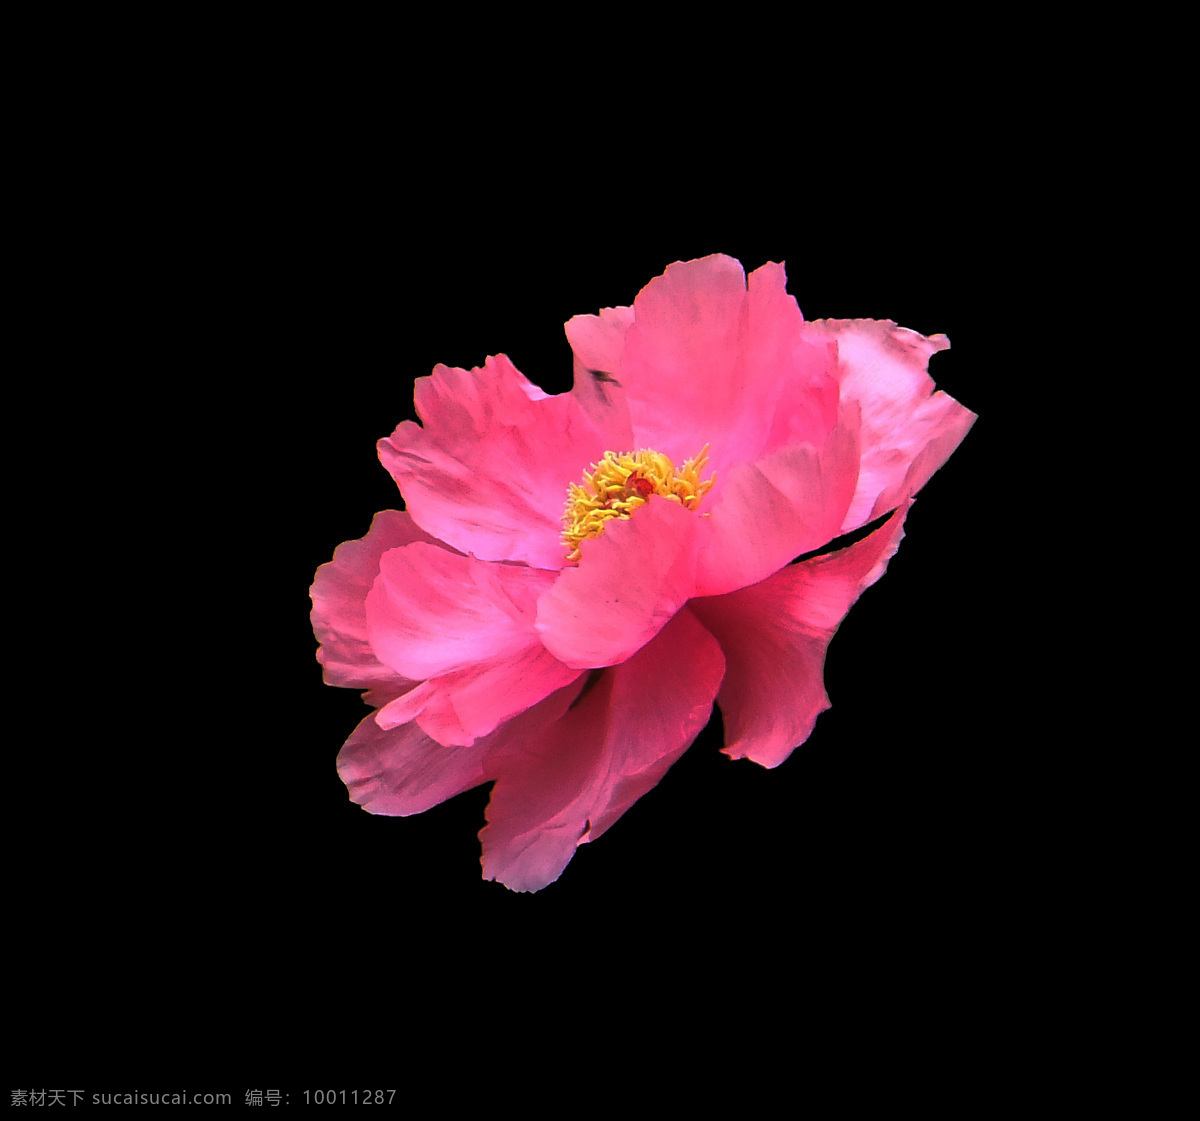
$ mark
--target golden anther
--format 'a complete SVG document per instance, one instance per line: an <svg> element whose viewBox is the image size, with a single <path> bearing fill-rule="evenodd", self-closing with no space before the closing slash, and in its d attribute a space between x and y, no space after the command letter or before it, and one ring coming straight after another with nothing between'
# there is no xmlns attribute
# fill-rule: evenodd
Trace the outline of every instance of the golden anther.
<svg viewBox="0 0 1200 1121"><path fill-rule="evenodd" d="M583 485L570 483L564 517L563 543L568 549L567 561L578 561L581 556L579 543L602 533L606 522L612 518L627 519L655 493L694 511L716 481L716 473L701 482L700 475L707 461L709 448L707 444L697 455L687 460L677 473L671 458L648 448L632 453L608 452L583 475Z"/></svg>

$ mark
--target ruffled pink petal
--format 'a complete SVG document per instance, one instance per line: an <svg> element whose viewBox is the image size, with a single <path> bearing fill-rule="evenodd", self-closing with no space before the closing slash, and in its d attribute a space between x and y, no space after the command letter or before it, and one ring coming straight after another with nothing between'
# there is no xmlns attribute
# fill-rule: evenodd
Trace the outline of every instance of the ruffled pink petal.
<svg viewBox="0 0 1200 1121"><path fill-rule="evenodd" d="M432 738L445 745L467 745L581 676L581 671L563 665L533 636L524 648L497 656L462 670L431 679L381 708L374 717L382 728L392 728L414 720Z"/></svg>
<svg viewBox="0 0 1200 1121"><path fill-rule="evenodd" d="M710 444L710 467L720 472L758 457L784 440L822 443L837 420L838 386L829 369L829 348L825 340L809 338L794 299L786 294L783 266L770 264L746 277L739 262L722 254L672 265L638 294L629 317L576 317L567 327L579 364L592 367L601 361L623 390L631 418L633 447L651 447L681 462Z"/></svg>
<svg viewBox="0 0 1200 1121"><path fill-rule="evenodd" d="M625 660L651 640L694 593L696 554L704 526L698 514L675 502L654 495L627 520L613 519L600 536L582 542L580 564L564 569L538 603L536 629L547 649L566 665L582 669L612 665Z"/></svg>
<svg viewBox="0 0 1200 1121"><path fill-rule="evenodd" d="M536 891L557 879L580 843L596 839L634 802L655 785L705 726L724 671L724 660L715 639L685 610L675 617L654 640L625 663L607 670L561 719L538 735L508 740L488 752L484 764L487 775L496 779L487 812L488 824L481 832L484 878L499 880L515 891Z"/></svg>
<svg viewBox="0 0 1200 1121"><path fill-rule="evenodd" d="M538 597L554 583L557 573L528 567L483 561L419 543L383 554L366 606L368 636L380 660L397 672L424 682L381 708L375 719L384 730L415 721L425 733L443 745L468 745L579 676L579 670L566 667L545 649L535 628Z"/></svg>
<svg viewBox="0 0 1200 1121"><path fill-rule="evenodd" d="M372 648L380 661L398 673L413 680L424 680L461 670L488 660L518 652L537 640L533 630L539 596L554 583L557 573L540 569L482 561L419 542L387 553L380 558L378 575L366 599L367 632Z"/></svg>
<svg viewBox="0 0 1200 1121"><path fill-rule="evenodd" d="M560 718L578 694L582 681L577 687L561 689L490 734L466 746L446 746L427 736L416 723L384 730L371 715L362 721L342 748L338 758L338 771L349 789L350 799L373 814L404 816L419 813L487 780L482 766L485 753L498 742L519 741Z"/></svg>
<svg viewBox="0 0 1200 1121"><path fill-rule="evenodd" d="M809 323L810 331L837 342L842 399L857 402L862 412L862 461L857 488L842 526L843 533L859 527L891 510L916 493L953 452L976 419L976 415L943 392L937 391L926 370L931 355L950 346L945 335L926 337L888 321L864 320L820 320Z"/></svg>
<svg viewBox="0 0 1200 1121"><path fill-rule="evenodd" d="M470 371L438 365L430 377L418 379L415 392L416 408L425 426L406 421L378 445L380 459L401 489L414 520L435 537L486 560L522 562L535 567L557 570L566 562L560 538L567 487L608 450L603 433L571 394L548 396L522 376L504 355L488 358L484 366Z"/></svg>
<svg viewBox="0 0 1200 1121"><path fill-rule="evenodd" d="M740 464L719 480L706 501L709 512L707 532L697 565L696 595L717 596L762 581L800 555L824 545L837 536L856 484L859 461L858 418L855 406L845 406L842 419L818 450L807 444L785 446L752 463Z"/></svg>
<svg viewBox="0 0 1200 1121"><path fill-rule="evenodd" d="M739 262L721 254L697 260L675 263L641 290L634 303L634 321L627 333L618 377L625 390L636 443L666 454L678 464L697 453L706 443L712 444L710 466L718 470L753 456L756 446L744 450L740 445L747 437L740 422L745 412L757 414L761 441L764 418L771 415L770 403L763 401L765 379L750 378L741 361L750 325L745 274Z"/></svg>
<svg viewBox="0 0 1200 1121"><path fill-rule="evenodd" d="M367 633L366 600L379 569L380 556L389 551L414 542L428 542L445 549L416 525L406 512L388 510L377 513L365 538L344 543L335 550L333 559L318 569L311 590L312 606L311 621L320 645L317 655L326 684L377 690L368 698L379 704L379 696L391 697L412 687L415 683L379 661L370 644Z"/></svg>
<svg viewBox="0 0 1200 1121"><path fill-rule="evenodd" d="M747 757L769 768L779 765L809 736L819 713L831 706L822 681L827 646L845 614L864 589L879 579L902 539L907 504L876 531L848 548L787 567L763 582L724 596L692 600L689 608L718 640L728 665L718 699L725 725L727 754L735 758Z"/></svg>

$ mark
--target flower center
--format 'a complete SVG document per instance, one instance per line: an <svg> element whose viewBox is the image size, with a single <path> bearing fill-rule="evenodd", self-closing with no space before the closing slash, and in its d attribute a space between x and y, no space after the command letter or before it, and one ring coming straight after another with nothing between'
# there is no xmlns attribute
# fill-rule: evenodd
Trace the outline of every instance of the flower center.
<svg viewBox="0 0 1200 1121"><path fill-rule="evenodd" d="M695 510L704 496L715 484L716 474L701 482L700 475L708 458L709 444L696 455L687 460L677 472L670 457L649 449L628 453L608 452L583 475L583 485L570 483L564 517L563 544L569 549L567 561L577 561L581 558L580 542L601 535L607 520L614 518L627 519L654 494L678 503L690 510Z"/></svg>

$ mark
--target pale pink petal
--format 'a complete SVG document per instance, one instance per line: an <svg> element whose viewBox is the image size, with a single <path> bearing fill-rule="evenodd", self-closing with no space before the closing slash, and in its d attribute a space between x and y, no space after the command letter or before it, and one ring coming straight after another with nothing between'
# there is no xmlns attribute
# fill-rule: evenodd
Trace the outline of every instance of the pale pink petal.
<svg viewBox="0 0 1200 1121"><path fill-rule="evenodd" d="M411 680L424 680L464 669L481 662L522 650L537 638L533 633L538 597L555 582L556 572L484 561L420 543L387 552L380 558L378 575L366 599L367 631L373 649L380 661Z"/></svg>
<svg viewBox="0 0 1200 1121"><path fill-rule="evenodd" d="M486 752L499 741L512 739L518 741L560 718L580 691L581 684L558 691L487 736L465 746L444 746L426 735L418 725L412 723L389 729L381 728L372 715L362 721L344 745L338 757L338 771L349 789L350 799L373 814L405 816L421 812L486 781L482 764Z"/></svg>
<svg viewBox="0 0 1200 1121"><path fill-rule="evenodd" d="M696 595L715 596L762 581L798 556L826 544L836 536L856 485L859 456L857 410L847 405L840 422L819 450L805 444L785 446L752 463L738 465L719 481L706 500L708 527L697 565Z"/></svg>
<svg viewBox="0 0 1200 1121"><path fill-rule="evenodd" d="M367 633L366 600L379 569L380 557L390 550L415 542L430 542L445 549L416 525L406 512L388 510L377 513L365 538L344 543L337 548L331 561L318 568L311 590L312 603L311 621L320 645L317 655L326 684L346 687L375 688L375 697L386 694L388 698L413 686L414 682L379 661L371 647Z"/></svg>
<svg viewBox="0 0 1200 1121"><path fill-rule="evenodd" d="M862 463L856 492L841 527L844 533L873 521L917 492L957 447L977 416L942 391L937 391L926 370L930 356L950 345L945 335L926 337L888 321L864 320L820 320L809 323L809 329L838 344L838 372L843 400L858 402L862 412Z"/></svg>
<svg viewBox="0 0 1200 1121"><path fill-rule="evenodd" d="M599 315L576 315L567 322L564 328L574 355L583 365L584 369L611 372L620 365L625 343L625 336L633 322L634 314L632 307L601 308Z"/></svg>
<svg viewBox="0 0 1200 1121"><path fill-rule="evenodd" d="M415 394L417 411L425 426L406 421L378 445L380 459L401 489L414 520L435 537L485 560L522 562L538 568L559 569L566 561L561 539L562 519L569 483L580 481L583 471L607 451L606 437L571 394L548 396L522 376L504 355L489 357L483 367L469 371L438 365L430 377L417 379Z"/></svg>
<svg viewBox="0 0 1200 1121"><path fill-rule="evenodd" d="M565 666L546 650L533 635L526 646L458 671L431 679L387 704L376 713L376 721L384 728L394 727L414 720L432 738L445 745L466 745L491 732L507 719L535 705L553 692L578 678L582 671Z"/></svg>
<svg viewBox="0 0 1200 1121"><path fill-rule="evenodd" d="M685 610L626 663L606 670L557 723L534 736L509 739L488 752L483 765L488 776L496 778L487 812L488 824L482 831L484 878L499 880L515 891L536 891L557 879L580 843L596 839L635 801L653 787L705 726L723 674L724 660L714 638Z"/></svg>
<svg viewBox="0 0 1200 1121"><path fill-rule="evenodd" d="M599 315L577 315L565 324L565 331L574 355L574 384L572 394L600 430L605 434L606 449L616 451L635 451L624 388L615 372L620 370L626 333L633 320L632 307L602 308Z"/></svg>
<svg viewBox="0 0 1200 1121"><path fill-rule="evenodd" d="M693 600L688 606L720 643L728 666L718 699L725 725L727 754L735 758L747 757L767 767L776 767L810 735L818 714L831 705L824 688L823 669L828 644L847 611L864 589L881 577L902 536L907 504L878 529L860 541L844 549L789 566L763 582L723 596Z"/></svg>
<svg viewBox="0 0 1200 1121"><path fill-rule="evenodd" d="M694 593L696 554L704 525L698 514L662 497L653 496L627 520L612 519L600 536L582 542L579 565L564 569L538 603L536 629L547 649L563 663L580 669L607 666L623 661L653 638Z"/></svg>

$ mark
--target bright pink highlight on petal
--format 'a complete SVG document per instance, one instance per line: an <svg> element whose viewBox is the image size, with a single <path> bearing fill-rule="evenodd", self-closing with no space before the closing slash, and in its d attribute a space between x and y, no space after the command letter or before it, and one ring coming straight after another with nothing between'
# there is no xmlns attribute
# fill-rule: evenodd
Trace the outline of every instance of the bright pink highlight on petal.
<svg viewBox="0 0 1200 1121"><path fill-rule="evenodd" d="M728 256L673 263L628 305L572 318L565 326L575 359L573 391L551 397L525 379L502 354L471 371L440 366L415 386L419 423L405 422L377 446L410 511L380 513L365 538L342 545L314 579L312 620L327 683L363 688L373 708L343 747L338 766L353 800L374 814L415 814L478 784L495 781L482 840L484 876L519 891L537 891L558 878L580 843L596 839L659 780L705 726L715 700L723 710L727 754L775 768L806 738L828 703L822 672L830 639L857 596L882 575L900 542L908 504L967 433L976 416L933 385L928 359L949 344L878 320L806 321L787 288L783 264L769 263L748 274ZM676 469L707 445L713 487L676 493L695 508L668 499L640 473L662 459L620 460L640 451L669 456ZM886 523L852 546L830 549L835 538L892 512ZM622 473L583 485L583 474L608 452ZM571 555L564 543L564 506L572 483Z"/></svg>
<svg viewBox="0 0 1200 1121"><path fill-rule="evenodd" d="M380 661L402 675L424 683L382 707L375 718L384 729L415 720L428 735L444 745L467 745L574 679L580 672L566 667L546 650L534 628L540 595L555 583L556 572L484 561L417 543L381 555L379 572L366 599L367 635Z"/></svg>
<svg viewBox="0 0 1200 1121"><path fill-rule="evenodd" d="M533 629L539 596L554 583L557 573L519 566L498 564L456 554L420 542L381 555L378 574L366 599L367 633L376 657L397 672L416 681L439 676L524 649L534 638Z"/></svg>

